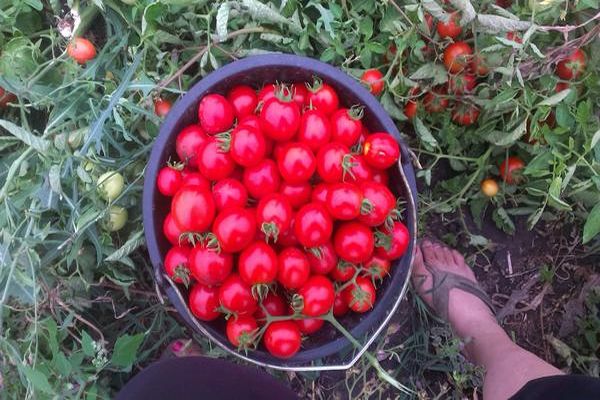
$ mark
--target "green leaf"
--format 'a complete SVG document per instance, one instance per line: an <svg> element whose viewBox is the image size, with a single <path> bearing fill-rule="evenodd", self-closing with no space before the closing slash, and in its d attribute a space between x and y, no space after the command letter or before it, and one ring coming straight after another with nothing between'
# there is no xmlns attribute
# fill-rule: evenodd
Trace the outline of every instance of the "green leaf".
<svg viewBox="0 0 600 400"><path fill-rule="evenodd" d="M600 203L596 204L589 214L584 225L583 232L583 238L582 243L585 244L587 243L600 233Z"/></svg>
<svg viewBox="0 0 600 400"><path fill-rule="evenodd" d="M222 3L217 12L216 21L216 31L219 41L221 42L225 40L227 36L228 32L228 28L227 28L230 10L230 6L228 2Z"/></svg>
<svg viewBox="0 0 600 400"><path fill-rule="evenodd" d="M560 195L562 186L562 177L555 177L552 181L549 188L548 193L549 195L548 204L560 210L567 210L567 211L571 210L571 206L560 199Z"/></svg>
<svg viewBox="0 0 600 400"><path fill-rule="evenodd" d="M118 338L115 344L112 355L111 362L114 366L120 367L126 371L130 370L136 358L137 351L143 341L145 334L143 333L132 335L124 335Z"/></svg>
<svg viewBox="0 0 600 400"><path fill-rule="evenodd" d="M44 154L48 151L51 142L36 136L23 128L18 126L11 122L6 120L0 119L0 126L6 130L11 134L29 146L33 148L38 152Z"/></svg>
<svg viewBox="0 0 600 400"><path fill-rule="evenodd" d="M508 146L514 143L524 135L527 129L527 119L523 119L519 125L514 128L512 132L508 133L501 131L494 131L489 134L485 139L498 146Z"/></svg>
<svg viewBox="0 0 600 400"><path fill-rule="evenodd" d="M512 220L504 208L500 207L494 211L492 215L492 219L494 220L498 228L511 235L515 234L515 226Z"/></svg>
<svg viewBox="0 0 600 400"><path fill-rule="evenodd" d="M438 84L446 82L448 78L447 72L443 66L439 64L435 63L427 63L423 65L412 74L411 74L409 78L414 80L425 79L434 79L434 84Z"/></svg>
<svg viewBox="0 0 600 400"><path fill-rule="evenodd" d="M487 203L488 205L488 200L482 197L474 197L469 201L469 205L472 218L479 229L482 229L483 216Z"/></svg>
<svg viewBox="0 0 600 400"><path fill-rule="evenodd" d="M362 18L359 24L359 31L364 35L366 40L370 39L373 33L373 21L370 17L366 16L367 17Z"/></svg>
<svg viewBox="0 0 600 400"><path fill-rule="evenodd" d="M396 104L387 90L381 97L381 104L389 115L393 118L398 120L403 121L407 119L400 108Z"/></svg>
<svg viewBox="0 0 600 400"><path fill-rule="evenodd" d="M488 239L483 236L479 235L475 235L471 234L469 244L473 246L487 246L489 242Z"/></svg>
<svg viewBox="0 0 600 400"><path fill-rule="evenodd" d="M449 19L449 14L434 0L423 0L422 3L423 6L434 18L443 22L447 22Z"/></svg>
<svg viewBox="0 0 600 400"><path fill-rule="evenodd" d="M82 341L81 339L82 350L85 355L89 357L93 357L95 354L94 341L90 335L85 331L82 331Z"/></svg>
<svg viewBox="0 0 600 400"><path fill-rule="evenodd" d="M143 231L139 229L139 231L132 233L130 237L125 244L106 258L105 261L118 261L122 258L127 256L140 246L144 244L145 240L143 236Z"/></svg>
<svg viewBox="0 0 600 400"><path fill-rule="evenodd" d="M413 121L414 126L417 134L422 142L430 147L437 147L438 143L434 136L433 136L429 130L423 123L419 117L415 117Z"/></svg>
<svg viewBox="0 0 600 400"><path fill-rule="evenodd" d="M563 100L571 93L571 89L567 88L567 89L561 91L541 101L538 105L541 106L551 106L555 105L559 103Z"/></svg>
<svg viewBox="0 0 600 400"><path fill-rule="evenodd" d="M294 34L298 35L302 34L303 28L292 18L286 18L268 5L262 3L258 0L241 0L243 5L252 17L254 19L259 22L279 24L287 25Z"/></svg>
<svg viewBox="0 0 600 400"><path fill-rule="evenodd" d="M482 28L482 31L489 33L509 32L518 31L525 31L531 26L530 22L516 20L500 16L488 14L477 14L477 21Z"/></svg>
<svg viewBox="0 0 600 400"><path fill-rule="evenodd" d="M600 141L600 129L596 131L593 136L590 143L590 149L594 149L596 146Z"/></svg>
<svg viewBox="0 0 600 400"><path fill-rule="evenodd" d="M27 379L33 386L35 388L43 392L51 395L55 394L53 389L48 380L47 376L38 370L34 369L27 365L22 365L18 368L23 372Z"/></svg>
<svg viewBox="0 0 600 400"><path fill-rule="evenodd" d="M321 16L317 22L317 29L322 24L325 30L329 34L332 39L336 36L335 32L331 24L334 22L334 17L331 11L318 3L310 3L320 12Z"/></svg>

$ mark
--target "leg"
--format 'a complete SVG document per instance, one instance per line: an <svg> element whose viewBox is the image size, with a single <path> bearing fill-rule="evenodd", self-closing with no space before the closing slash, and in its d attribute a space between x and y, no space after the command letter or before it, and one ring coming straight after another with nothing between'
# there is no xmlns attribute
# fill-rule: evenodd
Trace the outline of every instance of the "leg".
<svg viewBox="0 0 600 400"><path fill-rule="evenodd" d="M513 343L498 323L485 303L470 293L455 289L450 292L449 301L449 322L455 332L467 342L464 354L473 362L484 367L486 371L483 390L485 400L507 399L514 394L530 380L542 377L562 374L561 371ZM432 286L432 278L425 266L424 261L438 270L454 272L475 282L476 278L460 253L438 244L425 240L416 255L413 273L413 279L420 295L429 305L433 305L431 293L426 293Z"/></svg>

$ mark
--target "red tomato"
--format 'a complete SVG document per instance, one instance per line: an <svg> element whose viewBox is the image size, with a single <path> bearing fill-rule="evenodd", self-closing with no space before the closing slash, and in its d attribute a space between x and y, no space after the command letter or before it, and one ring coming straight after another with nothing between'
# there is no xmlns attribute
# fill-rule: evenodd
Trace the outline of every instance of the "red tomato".
<svg viewBox="0 0 600 400"><path fill-rule="evenodd" d="M457 104L453 110L451 115L452 121L462 126L469 126L475 123L477 120L480 112L478 107L472 104Z"/></svg>
<svg viewBox="0 0 600 400"><path fill-rule="evenodd" d="M514 32L507 32L506 34L506 38L517 43L522 43L522 39L518 33Z"/></svg>
<svg viewBox="0 0 600 400"><path fill-rule="evenodd" d="M315 152L330 141L331 133L331 126L329 120L321 111L314 109L305 111L301 118L298 134L298 141L306 144Z"/></svg>
<svg viewBox="0 0 600 400"><path fill-rule="evenodd" d="M352 157L348 158L349 162L349 166L343 179L346 182L351 182L360 183L372 180L373 173L373 169L369 165L366 160L364 156L360 155L352 155Z"/></svg>
<svg viewBox="0 0 600 400"><path fill-rule="evenodd" d="M365 161L372 167L378 169L387 169L397 162L400 156L400 151L399 146L395 139L390 134L381 132L382 133L374 133L368 137L363 146L363 156L365 157Z"/></svg>
<svg viewBox="0 0 600 400"><path fill-rule="evenodd" d="M268 100L261 109L260 116L261 127L264 134L268 137L276 141L287 141L294 137L299 128L301 115L299 107L293 100L289 88L283 87L276 92L276 97Z"/></svg>
<svg viewBox="0 0 600 400"><path fill-rule="evenodd" d="M364 267L367 271L368 277L375 278L381 280L385 278L389 273L391 266L390 260L381 257L377 255L373 255L365 264L364 262Z"/></svg>
<svg viewBox="0 0 600 400"><path fill-rule="evenodd" d="M289 229L281 233L280 234L278 238L277 244L281 246L294 246L299 245L299 243L295 234L294 229L295 222L295 218L292 218L291 222L290 227Z"/></svg>
<svg viewBox="0 0 600 400"><path fill-rule="evenodd" d="M343 260L339 260L335 267L331 272L330 275L333 280L337 282L346 282L353 278L356 273L356 268L354 264L347 262Z"/></svg>
<svg viewBox="0 0 600 400"><path fill-rule="evenodd" d="M233 258L231 254L222 251L218 252L213 249L199 245L193 248L189 256L189 266L192 276L199 282L208 286L213 286L221 284L229 275L233 268Z"/></svg>
<svg viewBox="0 0 600 400"><path fill-rule="evenodd" d="M1 109L5 108L8 104L13 102L16 100L16 96L14 94L7 91L4 88L0 87L0 109Z"/></svg>
<svg viewBox="0 0 600 400"><path fill-rule="evenodd" d="M286 231L290 228L292 217L292 208L289 202L285 196L279 193L272 193L265 196L259 201L256 212L257 220L257 224L262 232L263 232L267 241L271 238L277 243L279 234Z"/></svg>
<svg viewBox="0 0 600 400"><path fill-rule="evenodd" d="M200 102L198 108L198 117L200 125L207 134L212 135L222 132L225 132L232 127L234 119L234 109L224 96L217 94L210 94L203 97Z"/></svg>
<svg viewBox="0 0 600 400"><path fill-rule="evenodd" d="M330 118L331 126L331 132L332 140L343 144L349 147L353 146L357 142L361 135L362 131L362 124L361 119L364 113L364 108L359 106L360 107L353 107L350 109L342 108L334 112Z"/></svg>
<svg viewBox="0 0 600 400"><path fill-rule="evenodd" d="M280 296L273 293L269 292L262 302L259 307L254 314L254 316L258 322L262 325L265 321L268 313L269 316L282 316L286 314L287 310L287 306L284 300Z"/></svg>
<svg viewBox="0 0 600 400"><path fill-rule="evenodd" d="M274 84L267 84L260 90L257 97L258 97L258 101L263 105L269 100L273 98L275 98L276 85Z"/></svg>
<svg viewBox="0 0 600 400"><path fill-rule="evenodd" d="M363 313L368 311L373 308L373 304L375 303L376 297L375 287L370 279L365 277L357 277L355 282L342 291L342 296L345 301L352 310L359 313Z"/></svg>
<svg viewBox="0 0 600 400"><path fill-rule="evenodd" d="M189 261L190 249L189 247L173 246L167 253L165 257L164 264L165 271L172 280L177 283L183 283L187 281L189 276Z"/></svg>
<svg viewBox="0 0 600 400"><path fill-rule="evenodd" d="M429 113L435 113L444 111L448 107L449 101L448 97L446 96L447 90L444 86L432 88L432 91L426 93L424 97L423 102L425 110Z"/></svg>
<svg viewBox="0 0 600 400"><path fill-rule="evenodd" d="M349 183L338 183L336 184L332 184L328 191L326 201L327 209L333 218L339 220L351 220L357 218L361 213L363 205L363 194L361 189L357 185Z"/></svg>
<svg viewBox="0 0 600 400"><path fill-rule="evenodd" d="M450 44L445 50L443 56L443 60L446 67L449 72L454 73L458 73L462 71L468 64L471 58L473 53L471 48L466 42L461 41Z"/></svg>
<svg viewBox="0 0 600 400"><path fill-rule="evenodd" d="M199 186L185 186L179 190L172 200L171 205L171 212L174 220L178 227L184 232L202 232L209 227L214 217L215 211L215 205L210 191L204 189Z"/></svg>
<svg viewBox="0 0 600 400"><path fill-rule="evenodd" d="M308 102L316 109L321 111L327 116L331 115L334 111L338 109L339 101L337 94L331 86L322 82L319 78L315 78L314 82L308 89Z"/></svg>
<svg viewBox="0 0 600 400"><path fill-rule="evenodd" d="M455 75L450 75L448 83L448 93L459 95L457 94L469 93L475 88L476 84L476 78L473 74L467 73L463 73Z"/></svg>
<svg viewBox="0 0 600 400"><path fill-rule="evenodd" d="M226 332L228 339L232 345L239 349L248 349L254 346L255 335L258 328L257 322L253 317L245 315L240 315L229 318L227 321L226 328Z"/></svg>
<svg viewBox="0 0 600 400"><path fill-rule="evenodd" d="M386 186L382 184L374 182L364 182L361 186L365 202L369 204L364 207L366 212L359 216L359 222L371 227L380 225L384 223L396 205L396 201L394 196Z"/></svg>
<svg viewBox="0 0 600 400"><path fill-rule="evenodd" d="M489 71L488 61L482 54L478 53L474 55L470 65L471 70L478 76L483 76L488 75Z"/></svg>
<svg viewBox="0 0 600 400"><path fill-rule="evenodd" d="M557 93L570 88L570 84L566 82L557 82L555 88L555 92Z"/></svg>
<svg viewBox="0 0 600 400"><path fill-rule="evenodd" d="M165 236L170 243L174 245L179 245L180 241L180 236L183 232L177 225L170 212L166 217L163 224L163 232ZM182 245L186 245L190 243L185 239L182 239L181 242Z"/></svg>
<svg viewBox="0 0 600 400"><path fill-rule="evenodd" d="M208 180L219 180L228 177L234 170L236 165L230 154L221 150L220 145L217 140L211 140L203 147L198 160L198 169Z"/></svg>
<svg viewBox="0 0 600 400"><path fill-rule="evenodd" d="M239 119L251 114L253 114L258 104L258 99L255 91L251 87L243 85L239 85L230 90L227 95L227 99L232 106L235 116Z"/></svg>
<svg viewBox="0 0 600 400"><path fill-rule="evenodd" d="M294 322L298 327L301 333L307 335L312 334L316 332L321 329L325 322L323 319L315 318L305 318L301 319L294 320Z"/></svg>
<svg viewBox="0 0 600 400"><path fill-rule="evenodd" d="M177 169L170 166L167 166L160 169L157 178L157 186L160 193L166 196L173 196L179 189L182 186L183 182L181 171Z"/></svg>
<svg viewBox="0 0 600 400"><path fill-rule="evenodd" d="M515 156L510 156L504 161L499 165L499 171L500 175L504 181L508 184L514 184L519 183L522 179L520 174L522 169L525 167L525 163L519 157Z"/></svg>
<svg viewBox="0 0 600 400"><path fill-rule="evenodd" d="M297 213L295 217L294 231L299 242L306 247L315 247L325 244L331 236L333 228L333 222L324 205L317 203L309 203L301 208Z"/></svg>
<svg viewBox="0 0 600 400"><path fill-rule="evenodd" d="M308 93L307 89L303 83L293 83L292 86L293 99L294 101L298 106L301 111L306 104L307 106Z"/></svg>
<svg viewBox="0 0 600 400"><path fill-rule="evenodd" d="M154 100L154 111L157 116L161 117L161 118L166 116L169 112L172 106L172 104L169 100L161 98L158 98Z"/></svg>
<svg viewBox="0 0 600 400"><path fill-rule="evenodd" d="M416 115L418 110L418 106L417 102L409 100L406 103L403 111L405 115L408 119L413 119Z"/></svg>
<svg viewBox="0 0 600 400"><path fill-rule="evenodd" d="M300 348L301 344L301 334L297 325L291 321L278 321L270 323L265 332L263 339L265 346L271 355L284 359L290 358L296 354Z"/></svg>
<svg viewBox="0 0 600 400"><path fill-rule="evenodd" d="M338 262L338 257L331 242L327 242L327 243L318 247L312 248L310 250L307 254L307 258L310 264L312 274L319 275L325 275L331 272L336 266Z"/></svg>
<svg viewBox="0 0 600 400"><path fill-rule="evenodd" d="M376 246L376 255L389 260L394 260L400 258L405 253L408 248L410 240L409 232L405 225L399 221L394 222L394 223L391 231L384 226L382 234L378 236Z"/></svg>
<svg viewBox="0 0 600 400"><path fill-rule="evenodd" d="M238 262L238 269L240 276L245 283L249 285L268 284L272 283L277 278L278 266L278 262L277 255L273 249L269 245L262 241L256 241L246 247L240 254Z"/></svg>
<svg viewBox="0 0 600 400"><path fill-rule="evenodd" d="M219 302L224 309L231 313L239 315L241 314L250 315L256 311L257 307L257 303L254 297L253 297L251 288L243 282L239 275L234 273L229 275L229 276L218 290L218 296Z"/></svg>
<svg viewBox="0 0 600 400"><path fill-rule="evenodd" d="M336 317L340 317L344 315L349 311L349 307L348 305L343 298L341 291L340 293L336 293L334 301L333 310L333 315Z"/></svg>
<svg viewBox="0 0 600 400"><path fill-rule="evenodd" d="M569 80L574 79L582 75L585 70L586 64L586 57L584 52L580 49L575 49L569 54L565 56L562 60L557 63L556 70L556 74L562 79Z"/></svg>
<svg viewBox="0 0 600 400"><path fill-rule="evenodd" d="M316 159L317 163L316 168L319 175L323 181L330 183L335 182L342 182L345 172L349 167L349 163L351 162L351 156L348 147L336 142L331 142L322 147L319 151Z"/></svg>
<svg viewBox="0 0 600 400"><path fill-rule="evenodd" d="M181 187L190 186L198 186L202 188L210 191L211 187L210 183L203 175L199 173L186 168L181 171L182 179L182 183Z"/></svg>
<svg viewBox="0 0 600 400"><path fill-rule="evenodd" d="M247 125L242 125L235 127L231 133L229 144L229 153L234 161L241 166L247 167L256 165L266 156L266 140L262 133L258 130Z"/></svg>
<svg viewBox="0 0 600 400"><path fill-rule="evenodd" d="M72 40L67 46L67 55L80 64L84 64L96 57L96 51L95 47L92 42L85 38L77 37Z"/></svg>
<svg viewBox="0 0 600 400"><path fill-rule="evenodd" d="M386 170L373 170L372 173L372 181L382 184L387 186L389 182L389 176Z"/></svg>
<svg viewBox="0 0 600 400"><path fill-rule="evenodd" d="M361 78L361 82L367 86L370 92L374 95L379 95L383 91L385 83L383 74L379 70L375 69L368 69L362 74Z"/></svg>
<svg viewBox="0 0 600 400"><path fill-rule="evenodd" d="M213 197L216 208L219 211L227 208L240 207L245 207L247 202L248 196L247 190L241 182L235 179L230 178L226 178L215 183L212 190Z"/></svg>
<svg viewBox="0 0 600 400"><path fill-rule="evenodd" d="M243 182L251 197L259 200L266 195L277 191L280 185L280 176L276 165L274 161L270 159L263 159L258 165L246 168L243 175Z"/></svg>
<svg viewBox="0 0 600 400"><path fill-rule="evenodd" d="M249 126L259 131L260 131L260 119L257 115L251 114L252 115L247 115L239 119L237 127L238 126Z"/></svg>
<svg viewBox="0 0 600 400"><path fill-rule="evenodd" d="M256 223L254 213L250 210L237 207L225 209L218 214L213 223L212 230L218 241L222 251L233 253L241 251L253 241L256 235Z"/></svg>
<svg viewBox="0 0 600 400"><path fill-rule="evenodd" d="M199 155L203 148L209 140L208 136L204 132L199 125L194 124L188 126L181 130L176 139L176 151L180 160L192 167L196 168Z"/></svg>
<svg viewBox="0 0 600 400"><path fill-rule="evenodd" d="M461 34L462 30L461 26L459 24L460 20L460 16L458 12L455 12L450 15L448 22L438 21L437 26L437 31L441 38L448 38L455 39Z"/></svg>
<svg viewBox="0 0 600 400"><path fill-rule="evenodd" d="M189 295L189 308L193 315L197 318L204 321L210 321L215 319L220 316L220 312L218 311L219 303L219 289L205 286L200 284L196 284L192 288Z"/></svg>
<svg viewBox="0 0 600 400"><path fill-rule="evenodd" d="M302 251L295 247L287 247L281 251L278 257L278 261L279 269L277 279L283 287L289 290L294 290L304 286L310 275L310 265L307 256Z"/></svg>
<svg viewBox="0 0 600 400"><path fill-rule="evenodd" d="M374 248L374 235L370 228L363 224L355 222L346 222L339 226L334 235L333 241L335 250L339 257L346 261L353 263L362 263L368 260L372 255Z"/></svg>
<svg viewBox="0 0 600 400"><path fill-rule="evenodd" d="M305 183L293 184L283 181L279 189L279 190L282 195L286 197L292 208L296 209L307 203L311 200L312 187L309 183Z"/></svg>
<svg viewBox="0 0 600 400"><path fill-rule="evenodd" d="M279 171L284 180L293 184L297 184L306 182L311 178L315 171L316 167L316 160L314 155L309 146L303 143L297 142L299 143L288 143L283 149L278 159L278 165Z"/></svg>
<svg viewBox="0 0 600 400"><path fill-rule="evenodd" d="M326 206L327 202L327 197L331 184L325 183L318 183L313 189L311 196L311 201L314 203L320 203Z"/></svg>
<svg viewBox="0 0 600 400"><path fill-rule="evenodd" d="M317 317L325 314L330 310L333 305L335 294L334 286L328 278L324 276L317 275L309 278L305 284L299 289L298 294L302 297L303 301L302 315L303 314L310 317Z"/></svg>

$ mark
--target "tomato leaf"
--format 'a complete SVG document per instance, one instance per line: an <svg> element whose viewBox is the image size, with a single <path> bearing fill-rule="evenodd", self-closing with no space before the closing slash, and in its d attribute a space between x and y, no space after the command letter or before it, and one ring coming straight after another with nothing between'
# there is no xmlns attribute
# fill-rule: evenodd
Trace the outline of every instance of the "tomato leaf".
<svg viewBox="0 0 600 400"><path fill-rule="evenodd" d="M130 370L136 358L137 351L143 340L145 335L143 332L135 335L124 335L119 337L116 342L113 351L111 361L112 364L126 371Z"/></svg>
<svg viewBox="0 0 600 400"><path fill-rule="evenodd" d="M483 31L489 33L509 32L518 31L525 31L531 26L531 22L516 20L500 16L488 14L477 14L477 21L482 28Z"/></svg>
<svg viewBox="0 0 600 400"><path fill-rule="evenodd" d="M0 119L0 126L17 138L40 153L45 154L50 146L50 142L46 140L36 136L30 132L23 128L18 126L11 122L6 120Z"/></svg>
<svg viewBox="0 0 600 400"><path fill-rule="evenodd" d="M27 365L21 365L19 369L23 372L27 379L33 386L35 388L45 393L50 394L55 394L53 389L48 380L48 377L37 369L34 369Z"/></svg>
<svg viewBox="0 0 600 400"><path fill-rule="evenodd" d="M457 9L461 11L461 19L460 24L464 26L466 24L476 18L477 13L469 0L449 0Z"/></svg>
<svg viewBox="0 0 600 400"><path fill-rule="evenodd" d="M512 132L508 133L501 131L494 131L489 134L486 138L488 141L498 146L510 146L523 136L526 132L527 128L527 119L523 119L520 124L515 127Z"/></svg>
<svg viewBox="0 0 600 400"><path fill-rule="evenodd" d="M299 23L298 23L292 18L286 18L268 5L264 4L257 0L241 0L241 2L252 18L259 22L279 24L286 25L296 35L300 35L303 30ZM331 26L328 24L334 19L330 11L321 6L319 11L325 10L327 16L323 17L323 13L321 13L322 17L326 23L326 28Z"/></svg>
<svg viewBox="0 0 600 400"><path fill-rule="evenodd" d="M419 117L415 117L413 121L414 126L417 134L422 142L426 145L433 148L438 147L438 143L434 136L433 136L429 130L423 123Z"/></svg>
<svg viewBox="0 0 600 400"><path fill-rule="evenodd" d="M538 105L541 106L551 106L555 105L559 103L567 97L571 91L572 90L568 88L566 89L561 91L541 101Z"/></svg>
<svg viewBox="0 0 600 400"><path fill-rule="evenodd" d="M492 217L498 228L499 228L508 234L513 235L515 232L515 226L512 220L504 208L500 207L493 212Z"/></svg>
<svg viewBox="0 0 600 400"><path fill-rule="evenodd" d="M228 33L228 28L227 28L230 10L230 6L228 2L223 2L219 7L216 17L216 31L219 42L223 42L226 38Z"/></svg>
<svg viewBox="0 0 600 400"><path fill-rule="evenodd" d="M600 202L594 206L594 207L590 212L588 216L584 225L583 232L583 238L582 243L585 244L587 243L600 233Z"/></svg>
<svg viewBox="0 0 600 400"><path fill-rule="evenodd" d="M434 18L443 22L448 22L450 16L436 1L432 0L423 0L422 3L423 6L428 13L431 14Z"/></svg>
<svg viewBox="0 0 600 400"><path fill-rule="evenodd" d="M409 78L414 80L425 79L433 79L433 84L436 85L441 84L447 82L448 78L447 72L443 66L439 64L435 63L427 63L418 68Z"/></svg>

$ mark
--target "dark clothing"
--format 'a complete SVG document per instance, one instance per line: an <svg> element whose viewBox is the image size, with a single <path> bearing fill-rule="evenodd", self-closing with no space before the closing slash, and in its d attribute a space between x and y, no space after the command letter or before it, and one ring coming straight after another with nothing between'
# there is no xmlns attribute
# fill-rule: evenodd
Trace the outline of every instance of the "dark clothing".
<svg viewBox="0 0 600 400"><path fill-rule="evenodd" d="M587 376L575 375L559 375L536 379L528 382L522 389L513 396L510 400L600 400L600 379Z"/></svg>

